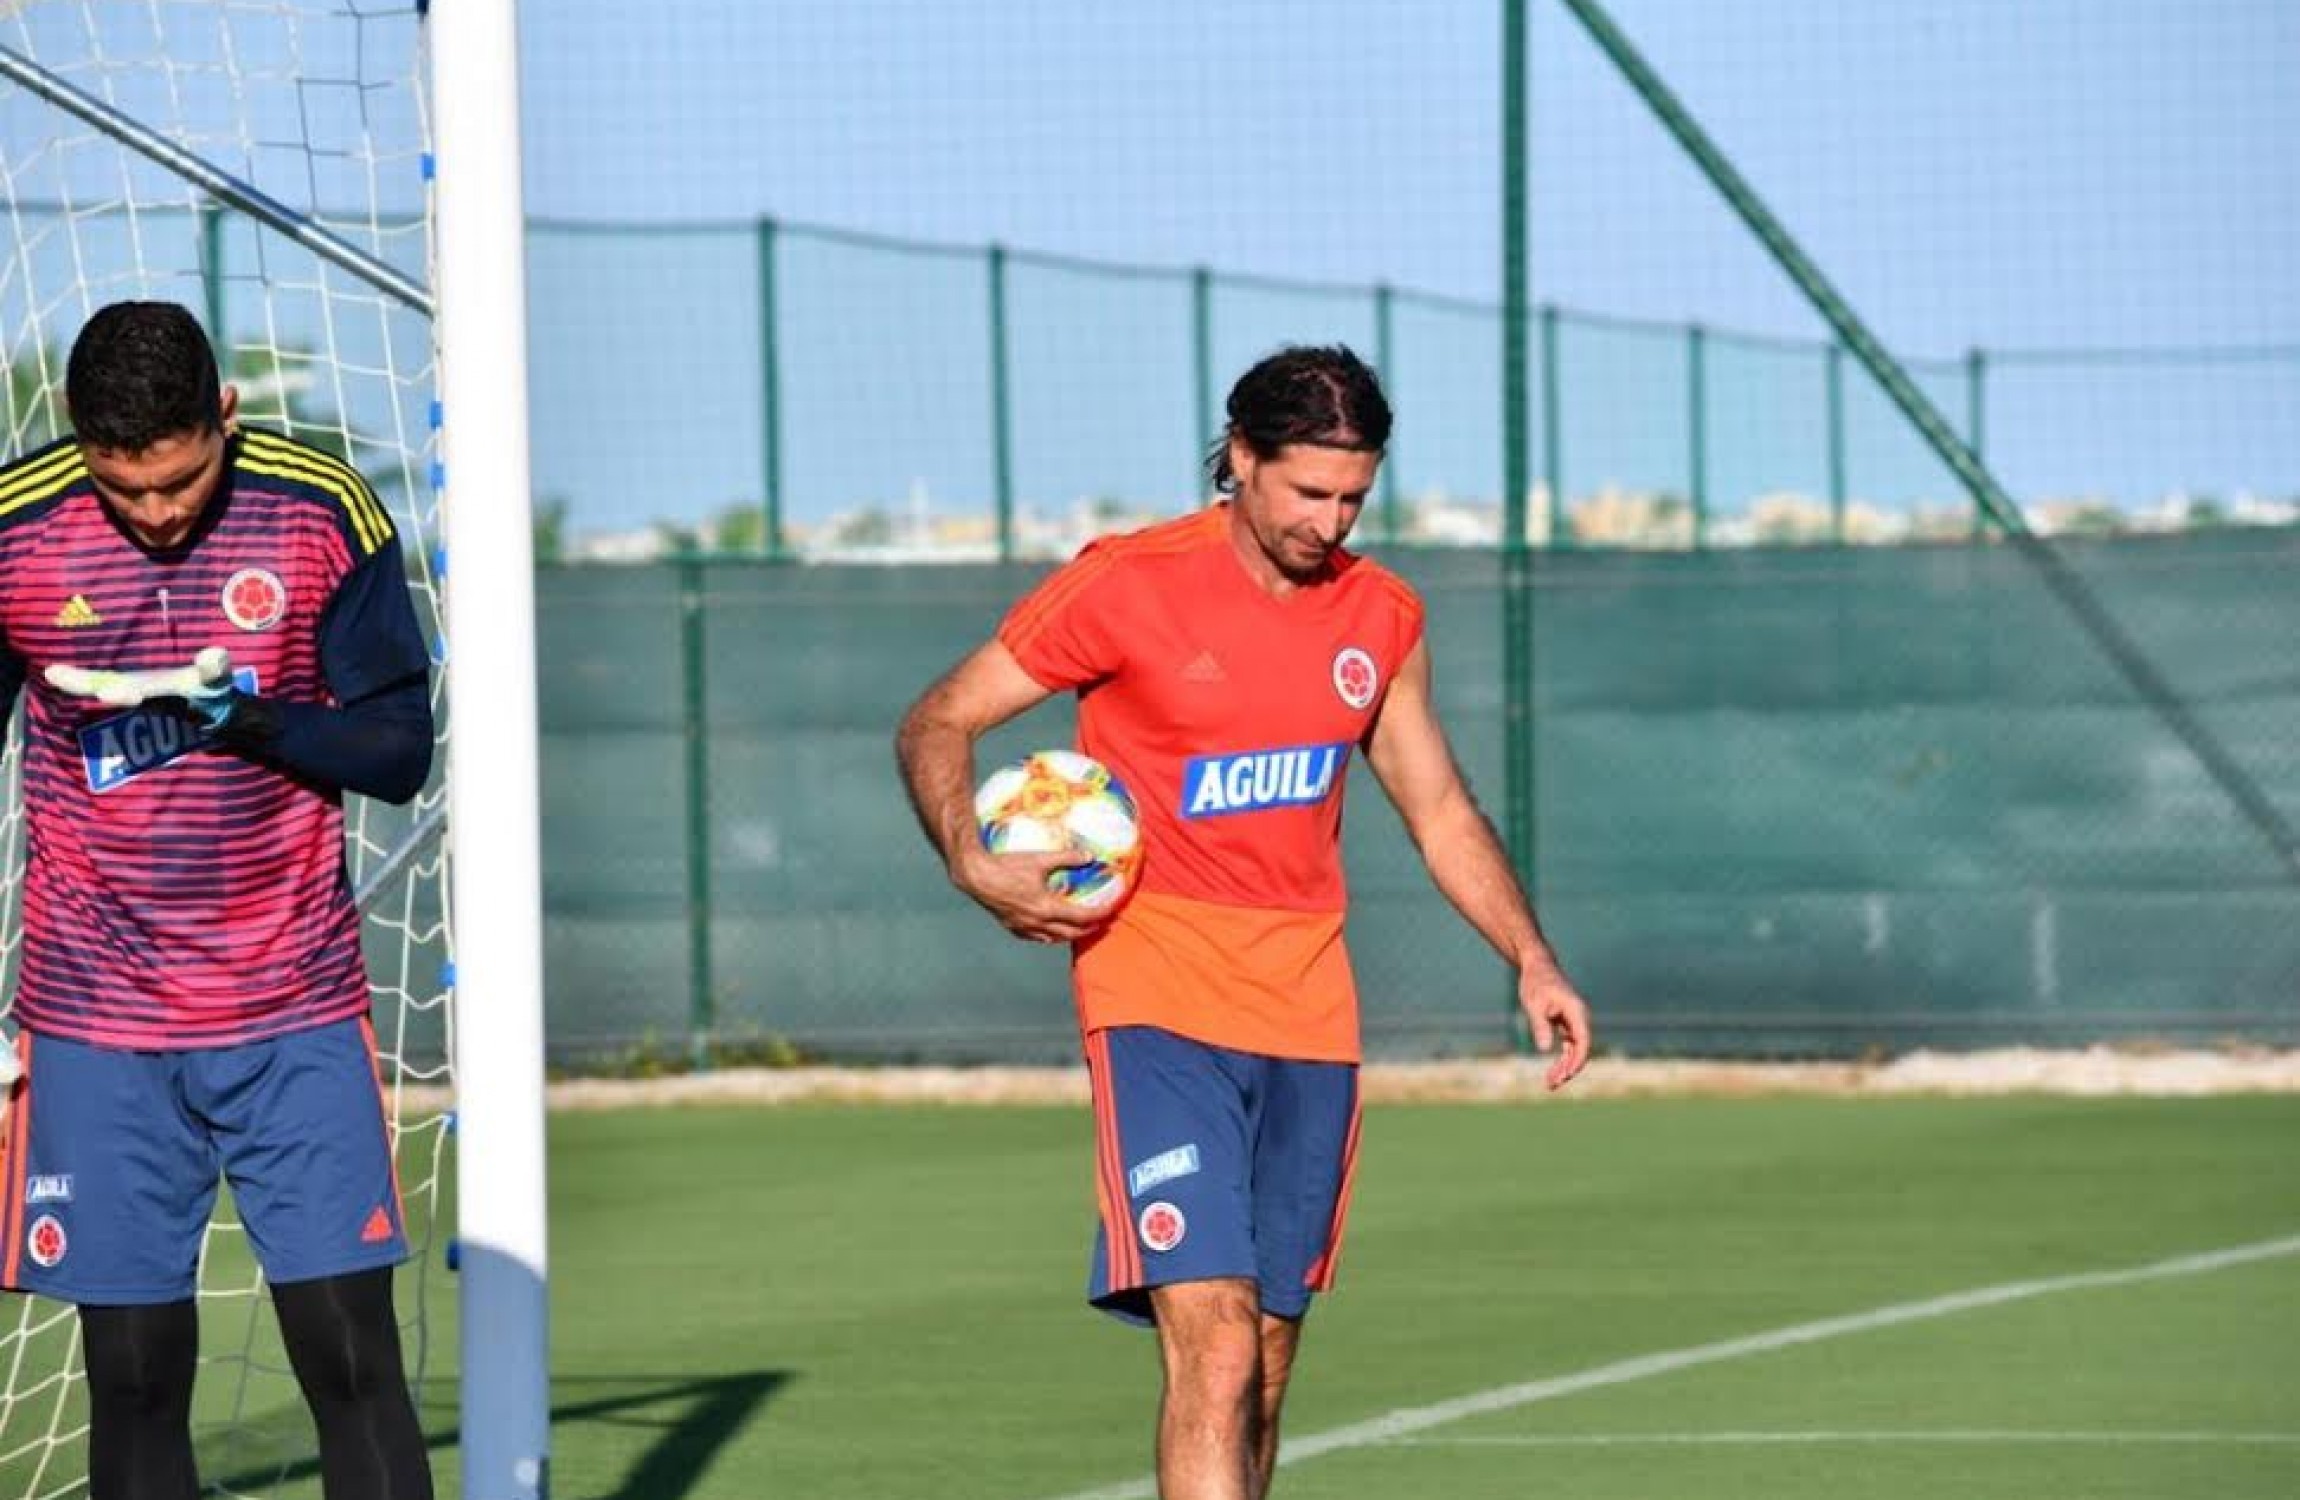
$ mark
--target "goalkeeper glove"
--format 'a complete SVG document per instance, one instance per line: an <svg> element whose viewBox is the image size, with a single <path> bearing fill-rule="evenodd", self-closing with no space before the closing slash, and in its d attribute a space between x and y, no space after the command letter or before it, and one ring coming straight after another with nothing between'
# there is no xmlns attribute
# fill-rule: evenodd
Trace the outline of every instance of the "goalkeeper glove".
<svg viewBox="0 0 2300 1500"><path fill-rule="evenodd" d="M60 691L113 707L151 706L176 710L207 733L231 743L265 737L259 731L277 732L277 713L257 711L270 707L236 689L228 650L208 646L186 667L154 671L122 672L53 664L44 670L45 681Z"/></svg>
<svg viewBox="0 0 2300 1500"><path fill-rule="evenodd" d="M204 683L181 696L186 715L201 727L213 734L224 734L241 706L253 700L239 691L228 673L220 682Z"/></svg>

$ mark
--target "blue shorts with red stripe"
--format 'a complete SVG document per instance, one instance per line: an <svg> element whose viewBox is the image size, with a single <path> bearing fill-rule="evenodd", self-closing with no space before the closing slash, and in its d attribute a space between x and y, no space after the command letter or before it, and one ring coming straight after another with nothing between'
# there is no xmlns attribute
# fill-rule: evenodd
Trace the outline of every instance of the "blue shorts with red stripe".
<svg viewBox="0 0 2300 1500"><path fill-rule="evenodd" d="M1101 1218L1088 1286L1092 1304L1130 1322L1152 1322L1150 1289L1174 1283L1238 1277L1256 1282L1263 1312L1288 1319L1304 1316L1313 1294L1331 1287L1346 1212L1359 1124L1358 1070L1355 1064L1281 1059L1226 1049L1152 1027L1098 1030L1085 1039L1097 1134L1097 1197Z"/></svg>
<svg viewBox="0 0 2300 1500"><path fill-rule="evenodd" d="M229 1180L239 1217L268 1280L291 1283L397 1264L408 1255L370 1024L357 1018L232 1047L166 1052L127 1051L20 1031L17 1043L26 1074L8 1104L5 1144L0 1144L0 1285L78 1304L123 1305L175 1302L194 1296L199 1253L221 1180Z"/></svg>

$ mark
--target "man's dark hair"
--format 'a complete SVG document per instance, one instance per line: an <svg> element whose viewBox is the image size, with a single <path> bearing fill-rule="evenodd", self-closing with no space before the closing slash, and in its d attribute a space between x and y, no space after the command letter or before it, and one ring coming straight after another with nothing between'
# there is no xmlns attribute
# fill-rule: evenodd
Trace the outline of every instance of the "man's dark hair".
<svg viewBox="0 0 2300 1500"><path fill-rule="evenodd" d="M220 379L211 344L189 311L173 303L128 301L107 305L90 318L73 344L67 365L66 400L76 438L95 448L137 453L168 437L190 432L214 432L222 428Z"/></svg>
<svg viewBox="0 0 2300 1500"><path fill-rule="evenodd" d="M1287 346L1259 361L1236 382L1227 399L1228 423L1207 454L1206 471L1217 493L1234 493L1238 482L1228 456L1232 438L1240 439L1258 459L1270 460L1288 443L1379 453L1387 446L1393 417L1375 372L1346 346Z"/></svg>

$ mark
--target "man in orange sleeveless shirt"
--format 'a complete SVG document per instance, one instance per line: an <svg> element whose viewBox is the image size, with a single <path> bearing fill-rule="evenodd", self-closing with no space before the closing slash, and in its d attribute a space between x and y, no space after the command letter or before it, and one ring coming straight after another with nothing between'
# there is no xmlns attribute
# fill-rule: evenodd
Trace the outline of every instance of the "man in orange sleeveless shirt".
<svg viewBox="0 0 2300 1500"><path fill-rule="evenodd" d="M1208 470L1226 500L1191 516L1093 544L1014 606L991 640L927 690L905 718L896 745L909 794L954 883L1020 938L1073 944L1073 982L1094 1096L1100 1232L1089 1292L1098 1307L1157 1325L1165 1370L1157 1465L1164 1500L1261 1500L1275 1465L1279 1413L1311 1294L1331 1286L1357 1140L1358 1001L1342 935L1347 897L1338 844L1344 784L1352 748L1361 748L1445 896L1518 972L1519 998L1542 1050L1564 1041L1547 1081L1560 1088L1584 1066L1592 1037L1587 1007L1558 966L1491 826L1465 787L1433 709L1421 601L1397 576L1341 547L1371 490L1392 420L1374 373L1345 347L1282 349L1238 380ZM1108 765L1139 806L1146 853L1138 888L1114 917L1073 906L1044 883L1077 854L988 854L972 819L973 746L983 733L1061 690L1079 693L1079 749Z"/></svg>

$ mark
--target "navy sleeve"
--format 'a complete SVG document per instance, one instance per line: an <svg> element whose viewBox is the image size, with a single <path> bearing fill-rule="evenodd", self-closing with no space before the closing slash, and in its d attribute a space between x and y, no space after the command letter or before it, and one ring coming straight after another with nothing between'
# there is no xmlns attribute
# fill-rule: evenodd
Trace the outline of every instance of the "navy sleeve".
<svg viewBox="0 0 2300 1500"><path fill-rule="evenodd" d="M420 791L430 771L435 734L427 682L413 677L340 709L314 703L268 702L251 717L268 731L252 749L309 779L395 804L407 802Z"/></svg>
<svg viewBox="0 0 2300 1500"><path fill-rule="evenodd" d="M12 650L0 646L0 736L5 736L16 698L26 679L28 668L26 661Z"/></svg>
<svg viewBox="0 0 2300 1500"><path fill-rule="evenodd" d="M342 580L322 615L319 631L320 669L340 706L261 699L245 701L223 730L224 740L321 784L400 804L419 793L430 772L435 736L428 675L429 655L414 613L396 539L362 561Z"/></svg>
<svg viewBox="0 0 2300 1500"><path fill-rule="evenodd" d="M406 680L427 676L430 657L415 615L396 536L362 560L342 579L321 616L319 646L320 666L337 701L348 706Z"/></svg>

